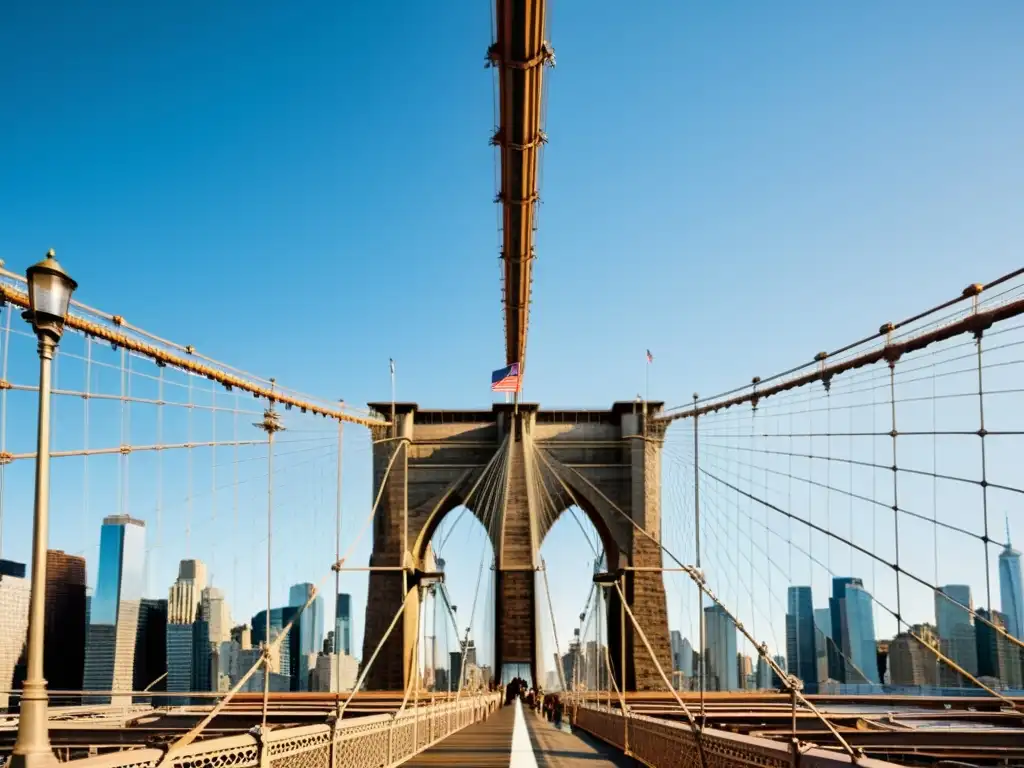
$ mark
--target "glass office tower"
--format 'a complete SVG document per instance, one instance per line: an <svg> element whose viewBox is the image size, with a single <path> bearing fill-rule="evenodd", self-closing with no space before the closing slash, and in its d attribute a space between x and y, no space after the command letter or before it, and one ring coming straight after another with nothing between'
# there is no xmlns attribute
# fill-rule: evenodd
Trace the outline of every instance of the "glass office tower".
<svg viewBox="0 0 1024 768"><path fill-rule="evenodd" d="M1006 617L1006 632L1019 639L1024 639L1024 593L1022 587L1021 553L1013 548L1010 543L1010 532L1008 521L1006 532L1007 538L1006 546L999 556L1000 591L1001 611Z"/></svg>
<svg viewBox="0 0 1024 768"><path fill-rule="evenodd" d="M324 632L324 610L322 597L317 595L299 617L298 622L300 659L306 662L311 654L315 656L321 651ZM307 601L314 588L311 583L302 583L291 586L289 593L289 607L301 608ZM300 665L298 681L298 690L308 690L307 671Z"/></svg>
<svg viewBox="0 0 1024 768"><path fill-rule="evenodd" d="M135 645L143 586L145 582L145 522L126 515L115 515L104 518L101 530L99 566L96 586L90 602L89 625L87 629L84 680L85 689L91 691L131 692L133 682ZM94 697L92 703L130 704L130 697Z"/></svg>
<svg viewBox="0 0 1024 768"><path fill-rule="evenodd" d="M830 603L832 623L832 638L839 652L839 658L831 660L838 669L830 669L830 676L839 681L849 684L879 683L878 665L871 595L865 590L861 578L833 578L833 593Z"/></svg>
<svg viewBox="0 0 1024 768"><path fill-rule="evenodd" d="M704 608L706 629L705 668L708 690L730 691L739 689L737 658L737 630L735 624L726 612L717 605Z"/></svg>
<svg viewBox="0 0 1024 768"><path fill-rule="evenodd" d="M339 593L336 599L335 640L335 652L340 652L352 656L352 629L351 606L351 595L343 593Z"/></svg>
<svg viewBox="0 0 1024 768"><path fill-rule="evenodd" d="M804 684L806 690L813 692L817 690L818 678L818 663L815 638L815 622L811 586L790 586L788 590L788 607L786 617L786 634L788 665L788 672L797 676Z"/></svg>

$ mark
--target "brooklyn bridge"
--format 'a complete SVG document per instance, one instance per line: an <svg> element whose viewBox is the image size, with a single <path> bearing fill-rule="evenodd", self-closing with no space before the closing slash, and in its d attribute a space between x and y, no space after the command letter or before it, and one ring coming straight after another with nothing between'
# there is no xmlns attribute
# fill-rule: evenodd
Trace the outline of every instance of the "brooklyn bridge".
<svg viewBox="0 0 1024 768"><path fill-rule="evenodd" d="M494 388L508 397L487 407L444 408L385 395L363 407L290 389L287 380L254 375L78 299L91 293L70 244L21 273L0 268L0 517L34 507L30 565L1 561L5 622L0 673L14 680L0 725L0 749L12 766L74 762L82 768L180 767L377 768L400 765L778 766L863 764L1016 765L1024 762L1024 623L1020 555L1011 542L1022 512L1024 268L1009 268L889 317L856 317L862 335L833 339L829 325L809 316L822 346L716 393L691 393L684 382L659 383L660 399L627 391L601 408L550 407L524 397L545 130L546 79L556 63L545 0L496 0L484 64L493 74L504 351ZM190 551L163 608L167 635L145 641L148 569L133 550L133 535L159 542L170 527L181 527L184 541L219 536L247 542L244 553L221 554L219 587L256 594L260 611L241 633L224 624L217 591ZM104 494L98 585L81 608L86 628L67 629L58 592L68 555L51 549L50 509L85 499L79 538L95 536L97 488ZM334 511L316 520L315 535L335 550L329 561L303 563L320 574L280 608L273 598L282 551L274 542L295 520L280 510L285 496ZM567 635L544 541L563 520L589 554L586 595ZM364 452L372 474L372 503L341 513L347 452ZM343 578L368 580L361 648L351 649L350 627L340 619ZM323 595L337 611L327 652L306 642L323 620ZM448 544L462 520L480 532L474 545ZM185 650L186 682L172 664L172 645ZM684 600L686 640L670 618ZM78 685L61 672L78 653ZM215 644L213 670L195 654ZM511 681L524 681L529 697L510 692ZM289 670L302 669L302 684L288 684ZM266 586L250 578L255 561Z"/></svg>

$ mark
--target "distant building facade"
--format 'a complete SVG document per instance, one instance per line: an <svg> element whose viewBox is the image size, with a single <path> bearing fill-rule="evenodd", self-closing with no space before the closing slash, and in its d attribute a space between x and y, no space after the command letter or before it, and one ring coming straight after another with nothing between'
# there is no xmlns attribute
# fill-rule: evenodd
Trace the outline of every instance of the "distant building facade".
<svg viewBox="0 0 1024 768"><path fill-rule="evenodd" d="M1005 618L1007 632L1018 639L1024 639L1024 589L1022 581L1021 553L1013 548L1010 543L1010 531L1008 521L1006 533L1007 542L1005 547L999 556L1000 598L1001 611Z"/></svg>
<svg viewBox="0 0 1024 768"><path fill-rule="evenodd" d="M167 620L168 604L166 599L151 599L143 598L140 602L140 608L136 641L133 683L133 691L166 691L167 653ZM136 701L149 701L144 697L137 697Z"/></svg>
<svg viewBox="0 0 1024 768"><path fill-rule="evenodd" d="M978 675L977 641L972 613L973 605L970 585L943 585L935 596L935 611L939 641L939 649L943 655L949 658L971 675ZM972 685L965 677L947 664L941 664L939 684L944 687L967 687Z"/></svg>
<svg viewBox="0 0 1024 768"><path fill-rule="evenodd" d="M169 589L166 641L167 692L181 694L211 690L211 655L209 633L209 622L202 616L203 594L206 589L207 571L205 564L198 560L190 559L180 561L177 581ZM179 705L190 703L191 697L183 695L167 699L170 704Z"/></svg>
<svg viewBox="0 0 1024 768"><path fill-rule="evenodd" d="M134 662L140 606L145 578L145 523L125 514L105 517L101 528L99 561L96 586L91 598L85 650L84 689L92 691L111 691L115 695L91 697L89 703L129 704L134 678Z"/></svg>
<svg viewBox="0 0 1024 768"><path fill-rule="evenodd" d="M852 577L833 578L833 592L830 602L832 626L832 639L839 651L830 668L830 677L840 682L850 684L880 684L876 654L876 645L871 595L865 590L861 579Z"/></svg>
<svg viewBox="0 0 1024 768"><path fill-rule="evenodd" d="M301 611L298 617L298 626L291 631L298 631L298 644L300 667L297 671L297 690L308 690L309 680L306 664L301 662L312 654L314 658L321 651L324 631L324 616L323 599L319 595L309 600L315 589L312 583L301 583L292 586L289 591L289 605ZM308 601L309 605L303 609Z"/></svg>
<svg viewBox="0 0 1024 768"><path fill-rule="evenodd" d="M350 655L352 654L352 603L350 594L340 593L336 596L336 607L334 637L334 651Z"/></svg>
<svg viewBox="0 0 1024 768"><path fill-rule="evenodd" d="M706 632L706 647L704 651L706 686L708 690L731 691L738 689L737 647L736 626L725 610L717 605L704 607Z"/></svg>
<svg viewBox="0 0 1024 768"><path fill-rule="evenodd" d="M86 638L86 562L84 557L68 554L59 550L48 550L47 555L44 642L44 677L49 691L78 691L83 690Z"/></svg>
<svg viewBox="0 0 1024 768"><path fill-rule="evenodd" d="M24 578L25 565L6 560L0 560L0 650L0 691L21 688L25 677L25 664L24 655L27 632L30 593L30 585L28 579ZM0 692L0 710L14 705L9 694Z"/></svg>
<svg viewBox="0 0 1024 768"><path fill-rule="evenodd" d="M812 591L810 586L790 586L788 590L788 601L786 619L786 653L789 664L788 673L797 676L808 690L815 690L818 682L818 660Z"/></svg>

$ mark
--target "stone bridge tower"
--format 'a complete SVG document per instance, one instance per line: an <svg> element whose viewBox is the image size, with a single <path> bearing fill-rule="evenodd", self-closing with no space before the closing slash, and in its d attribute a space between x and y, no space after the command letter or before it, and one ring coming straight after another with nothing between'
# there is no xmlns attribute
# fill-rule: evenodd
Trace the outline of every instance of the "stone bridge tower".
<svg viewBox="0 0 1024 768"><path fill-rule="evenodd" d="M609 571L619 571L628 603L668 675L671 670L666 604L662 567L660 500L661 454L665 428L654 420L664 404L619 402L609 410L540 410L535 404L496 404L489 410L423 410L413 403L395 404L395 426L375 429L373 454L374 498L381 496L374 523L370 581L362 659L368 661L405 600L407 609L385 642L366 679L369 690L402 690L415 668L413 652L419 603L417 586L430 539L442 519L454 508L465 505L485 526L495 552L495 677L509 664L528 665L536 682L539 644L537 615L539 548L556 517L574 504L587 515L602 538ZM612 588L606 600L608 641L615 679L628 690L653 690L665 687L652 660ZM391 403L370 403L372 408L390 417Z"/></svg>

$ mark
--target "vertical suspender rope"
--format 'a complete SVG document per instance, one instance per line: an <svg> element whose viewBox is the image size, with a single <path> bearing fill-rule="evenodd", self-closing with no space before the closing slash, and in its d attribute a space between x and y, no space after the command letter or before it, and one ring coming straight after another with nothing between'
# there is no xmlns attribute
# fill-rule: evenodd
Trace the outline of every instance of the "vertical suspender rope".
<svg viewBox="0 0 1024 768"><path fill-rule="evenodd" d="M899 514L898 475L897 448L897 433L895 391L895 370L896 360L889 360L889 382L891 426L893 481L893 501L892 505L893 515L895 546L895 558L896 570L895 574L896 592L896 616L898 624L902 619L900 577L900 537Z"/></svg>
<svg viewBox="0 0 1024 768"><path fill-rule="evenodd" d="M185 525L186 543L186 558L191 556L191 525L193 509L193 450L192 446L193 434L193 377L189 374L188 379L187 447L186 452L187 476L187 500Z"/></svg>
<svg viewBox="0 0 1024 768"><path fill-rule="evenodd" d="M344 422L339 419L338 424L337 468L336 489L336 508L335 563L339 562L341 558L342 495L343 462ZM334 625L335 680L333 687L337 693L336 702L336 707L340 708L340 695L341 687L340 683L341 659L341 628L338 615L340 586L340 569L335 569L334 608ZM344 409L344 400L340 400L340 406Z"/></svg>
<svg viewBox="0 0 1024 768"><path fill-rule="evenodd" d="M0 392L0 453L7 453L7 410L8 390L6 386ZM10 338L11 317L13 308L9 306L7 311L3 338L2 365L0 376L5 383L7 381ZM5 479L6 461L0 463L0 558L3 554L3 532L5 493Z"/></svg>
<svg viewBox="0 0 1024 768"><path fill-rule="evenodd" d="M122 347L120 352L120 442L122 446L127 446L125 418L125 360L126 350ZM125 454L122 452L118 460L118 502L117 506L119 515L126 515L124 494L125 474Z"/></svg>
<svg viewBox="0 0 1024 768"><path fill-rule="evenodd" d="M700 514L699 437L699 415L697 411L698 393L693 393L694 407L693 431L694 445L694 505L695 527L695 566L702 579L703 577L701 562ZM698 599L697 606L698 616L700 653L698 659L701 727L703 728L706 718L705 702L706 654L706 625L703 607L703 592L699 583L697 589ZM625 678L623 669L623 691L625 688ZM624 622L624 616L619 620Z"/></svg>
<svg viewBox="0 0 1024 768"><path fill-rule="evenodd" d="M989 514L986 451L986 436L984 402L982 333L978 330L976 337L977 378L978 390L979 426L978 433L980 440L981 482L984 531L983 545L985 552L985 569L986 601L991 610L992 604L989 541ZM977 300L975 296L975 312L977 309Z"/></svg>
<svg viewBox="0 0 1024 768"><path fill-rule="evenodd" d="M162 547L163 543L162 536L163 488L163 447L158 447L157 454L156 493L156 506L157 540L156 547L158 564L162 559ZM165 405L164 400L164 366L160 365L158 369L158 383L156 441L158 446L163 446L163 425Z"/></svg>
<svg viewBox="0 0 1024 768"><path fill-rule="evenodd" d="M274 408L274 402L271 398L268 407L265 411L263 421L255 425L267 433L267 557L266 568L267 576L265 636L264 657L264 677L261 727L266 728L269 699L269 685L271 670L270 654L272 645L270 636L272 595L272 539L273 517L273 442L275 433L284 429ZM271 391L274 387L275 380L271 379Z"/></svg>
<svg viewBox="0 0 1024 768"><path fill-rule="evenodd" d="M232 423L233 441L233 465L232 469L233 479L232 485L233 493L232 505L233 509L233 540L238 543L239 519L238 467L239 463L238 452L239 448L238 441L238 428L239 406L237 391L234 396L234 402ZM238 596L238 547L236 546L233 553L233 594Z"/></svg>
<svg viewBox="0 0 1024 768"><path fill-rule="evenodd" d="M88 541L89 493L89 445L92 363L92 353L93 347L91 337L86 336L86 363L85 390L83 410L83 444L84 448L83 465L83 493L82 516L82 541Z"/></svg>
<svg viewBox="0 0 1024 768"><path fill-rule="evenodd" d="M216 536L217 495L217 425L218 411L216 401L217 382L211 382L211 460L211 525L213 529L213 535ZM211 572L215 577L217 573L217 552L219 548L215 546L212 550L211 559Z"/></svg>
<svg viewBox="0 0 1024 768"><path fill-rule="evenodd" d="M131 515L132 511L130 500L130 448L132 443L131 430L132 405L131 398L132 368L132 356L129 352L124 355L125 367L123 372L124 380L124 437L123 444L128 449L122 449L122 458L124 466L123 487L125 513Z"/></svg>

